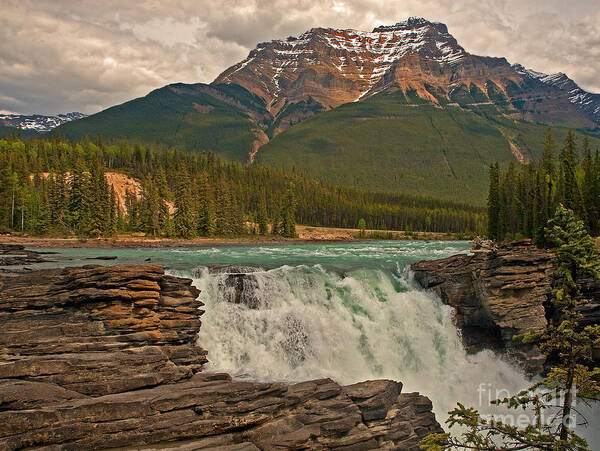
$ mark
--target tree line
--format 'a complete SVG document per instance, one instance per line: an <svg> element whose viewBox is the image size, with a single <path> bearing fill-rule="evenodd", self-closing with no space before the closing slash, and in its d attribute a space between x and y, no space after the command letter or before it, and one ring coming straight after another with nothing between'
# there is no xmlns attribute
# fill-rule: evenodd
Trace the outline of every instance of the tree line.
<svg viewBox="0 0 600 451"><path fill-rule="evenodd" d="M368 229L444 232L483 232L486 222L485 209L455 203L401 195L368 192L334 186L317 180L306 174L288 173L254 164L247 166L221 160L211 153L195 153L126 143L104 144L101 139L71 142L58 136L48 139L22 140L17 134L0 139L0 230L25 232L38 235L75 234L79 236L110 236L120 233L138 232L157 237L236 236L248 234L272 234L291 237L296 235L296 223L329 227L356 227L362 218ZM105 176L106 171L123 173L139 181L141 185L140 193L129 191L121 202Z"/></svg>
<svg viewBox="0 0 600 451"><path fill-rule="evenodd" d="M522 237L531 237L539 246L547 246L546 225L560 204L572 212L584 222L587 230L592 236L600 235L600 159L598 150L593 151L586 136L579 147L574 132L569 131L563 144L559 147L554 138L552 129L548 129L545 139L543 154L537 163L528 163L518 168L512 163L503 171L497 163L491 165L488 201L488 237L499 241Z"/></svg>

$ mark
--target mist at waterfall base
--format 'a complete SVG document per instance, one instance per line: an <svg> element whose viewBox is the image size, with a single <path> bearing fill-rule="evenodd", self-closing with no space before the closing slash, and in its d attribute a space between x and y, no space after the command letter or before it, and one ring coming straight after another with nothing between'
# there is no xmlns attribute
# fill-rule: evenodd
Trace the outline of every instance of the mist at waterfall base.
<svg viewBox="0 0 600 451"><path fill-rule="evenodd" d="M225 371L235 377L261 381L292 382L329 377L343 385L371 379L388 378L403 382L403 392L417 391L431 398L438 421L443 422L457 401L486 413L498 412L488 404L500 395L514 394L531 384L516 366L490 351L467 355L453 320L453 310L431 294L412 284L408 264L419 260L441 258L470 251L470 242L409 242L393 241L343 244L315 244L276 246L241 246L206 248L160 249L55 249L64 260L63 266L81 264L81 259L110 255L119 258L115 263L140 263L146 261L164 265L170 274L192 278L194 285L201 290L200 298L205 304L197 343L209 351L207 371ZM591 424L578 432L587 437L594 450L600 445L598 410L588 417ZM240 287L226 282L231 273L244 273L243 295L254 308L230 302L239 296ZM515 420L523 413L512 411Z"/></svg>

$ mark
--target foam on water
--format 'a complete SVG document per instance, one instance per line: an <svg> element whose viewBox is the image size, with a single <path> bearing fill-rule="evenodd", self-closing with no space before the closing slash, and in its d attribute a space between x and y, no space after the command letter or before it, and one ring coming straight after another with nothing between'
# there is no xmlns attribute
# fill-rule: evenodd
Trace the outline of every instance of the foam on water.
<svg viewBox="0 0 600 451"><path fill-rule="evenodd" d="M404 391L420 391L432 399L436 413L442 417L459 401L479 407L481 394L477 390L481 383L488 389L508 389L514 392L528 384L520 371L489 351L467 356L453 323L452 310L434 297L412 286L404 277L379 269L359 269L341 273L328 270L320 265L300 265L253 272L252 277L257 281L254 295L259 298L259 308L251 309L243 305L227 302L228 292L222 285L226 274L210 271L205 267L198 268L194 284L202 291L201 298L206 305L198 343L209 351L210 370L226 371L236 376L269 381L299 381L312 378L329 377L343 384L378 378L389 378L404 382Z"/></svg>

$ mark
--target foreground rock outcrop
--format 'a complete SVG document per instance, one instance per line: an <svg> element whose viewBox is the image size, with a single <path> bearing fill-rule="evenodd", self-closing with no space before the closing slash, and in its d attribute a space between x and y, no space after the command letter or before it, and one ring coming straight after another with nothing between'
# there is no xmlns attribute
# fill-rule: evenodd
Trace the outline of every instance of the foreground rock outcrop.
<svg viewBox="0 0 600 451"><path fill-rule="evenodd" d="M109 267L94 266L4 274L0 280L0 449L12 450L34 447L69 450L144 447L186 450L205 449L253 450L260 449L418 449L418 440L431 432L441 432L428 399L416 393L401 393L402 384L387 380L369 381L343 387L327 378L292 385L234 380L228 375L201 372L208 352L196 344L202 305L190 280L165 275L161 267L149 265L121 265Z"/></svg>
<svg viewBox="0 0 600 451"><path fill-rule="evenodd" d="M422 261L412 265L415 280L424 288L431 289L447 304L455 308L457 325L463 332L463 337L468 349L475 351L485 348L505 351L523 363L528 371L533 373L541 371L545 358L535 346L525 345L512 339L514 335L545 328L547 324L545 305L552 290L552 254L536 248L530 241L522 241L499 247L481 247L470 254L462 254L439 260Z"/></svg>

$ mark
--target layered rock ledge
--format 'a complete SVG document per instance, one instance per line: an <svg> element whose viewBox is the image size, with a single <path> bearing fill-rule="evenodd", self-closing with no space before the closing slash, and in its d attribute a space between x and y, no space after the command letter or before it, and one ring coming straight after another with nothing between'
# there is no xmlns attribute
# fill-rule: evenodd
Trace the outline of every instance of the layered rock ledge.
<svg viewBox="0 0 600 451"><path fill-rule="evenodd" d="M25 265L35 263L41 263L47 261L41 252L32 251L27 249L22 245L16 244L6 244L0 243L0 266Z"/></svg>
<svg viewBox="0 0 600 451"><path fill-rule="evenodd" d="M500 247L490 246L475 248L471 254L462 254L439 260L421 261L412 265L415 280L424 288L433 290L443 302L455 308L457 325L462 331L467 350L476 351L486 348L503 351L515 357L524 364L528 371L533 373L541 371L545 358L536 347L513 340L514 335L545 328L547 324L545 305L552 290L552 256L548 252L538 249L527 239Z"/></svg>
<svg viewBox="0 0 600 451"><path fill-rule="evenodd" d="M553 312L549 301L554 281L551 253L537 248L529 239L498 246L490 243L475 243L472 252L438 260L421 261L411 266L416 281L424 288L433 290L443 302L455 308L457 325L462 331L467 350L476 351L486 348L500 351L516 358L530 374L541 372L546 359L535 346L525 345L513 339L514 335L545 328L552 317L560 316L560 312ZM579 284L584 298L591 300L582 310L585 324L597 323L600 318L600 284L591 280L579 280Z"/></svg>
<svg viewBox="0 0 600 451"><path fill-rule="evenodd" d="M190 280L165 275L163 268L151 265L120 265L109 267L93 266L3 274L0 281L0 449L38 448L74 450L85 449L218 449L241 450L272 449L418 449L418 441L430 432L441 432L428 399L417 393L401 393L401 383L388 380L369 381L343 387L327 378L290 385L233 380L229 375L202 372L208 353L196 344L202 305Z"/></svg>

